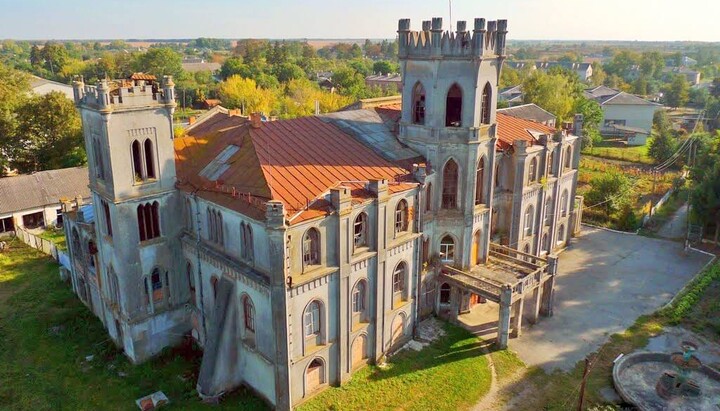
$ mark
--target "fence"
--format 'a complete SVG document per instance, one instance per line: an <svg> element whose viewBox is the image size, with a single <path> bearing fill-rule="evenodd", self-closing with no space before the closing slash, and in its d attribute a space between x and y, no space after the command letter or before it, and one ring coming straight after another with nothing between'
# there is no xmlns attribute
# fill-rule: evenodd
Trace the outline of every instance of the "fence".
<svg viewBox="0 0 720 411"><path fill-rule="evenodd" d="M40 237L22 228L17 227L15 232L18 239L19 239L24 243L46 254L51 256L60 264L67 269L70 270L70 261L69 257L65 251L61 250L51 241Z"/></svg>
<svg viewBox="0 0 720 411"><path fill-rule="evenodd" d="M672 188L666 192L663 196L656 204L652 206L649 213L644 215L642 219L642 224L643 226L648 222L651 217L655 215L658 209L666 203L675 190Z"/></svg>

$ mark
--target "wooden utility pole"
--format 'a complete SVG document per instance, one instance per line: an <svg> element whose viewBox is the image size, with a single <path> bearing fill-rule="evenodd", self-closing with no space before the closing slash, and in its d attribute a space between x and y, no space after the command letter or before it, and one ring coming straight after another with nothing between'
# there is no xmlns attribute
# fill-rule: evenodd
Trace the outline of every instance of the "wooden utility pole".
<svg viewBox="0 0 720 411"><path fill-rule="evenodd" d="M586 386L587 377L589 373L590 364L590 360L587 358L585 358L585 366L584 370L580 389L578 406L577 411L582 411L583 410L585 390Z"/></svg>

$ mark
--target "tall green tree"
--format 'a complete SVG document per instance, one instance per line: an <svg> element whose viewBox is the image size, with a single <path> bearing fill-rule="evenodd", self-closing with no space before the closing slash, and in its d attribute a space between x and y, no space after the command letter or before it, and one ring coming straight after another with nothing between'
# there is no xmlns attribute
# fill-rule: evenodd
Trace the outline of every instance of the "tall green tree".
<svg viewBox="0 0 720 411"><path fill-rule="evenodd" d="M165 75L179 76L182 72L182 56L169 47L158 47L156 48L150 48L147 52L138 55L135 61L134 68L137 71L155 75L159 80Z"/></svg>
<svg viewBox="0 0 720 411"><path fill-rule="evenodd" d="M715 227L714 234L714 241L716 246L720 235L720 163L716 162L712 168L692 190L690 201L694 217L705 227L713 223Z"/></svg>
<svg viewBox="0 0 720 411"><path fill-rule="evenodd" d="M585 198L586 203L593 206L595 205L604 212L607 217L611 217L612 214L620 210L630 199L630 181L628 177L623 174L616 172L610 172L594 178L590 181L591 189L586 193Z"/></svg>
<svg viewBox="0 0 720 411"><path fill-rule="evenodd" d="M7 146L9 153L11 166L23 173L82 165L87 161L84 152L80 118L73 102L60 92L52 92L45 95L32 97L16 110L17 124L14 136Z"/></svg>
<svg viewBox="0 0 720 411"><path fill-rule="evenodd" d="M652 140L648 148L648 155L659 164L670 158L677 148L677 142L673 137L671 132L667 131L662 132L654 132Z"/></svg>
<svg viewBox="0 0 720 411"><path fill-rule="evenodd" d="M534 103L557 116L558 124L568 120L571 116L575 101L570 83L566 77L561 74L544 73L538 69L524 80L522 86L524 103Z"/></svg>
<svg viewBox="0 0 720 411"><path fill-rule="evenodd" d="M665 88L665 93L664 97L666 105L670 107L677 108L685 106L689 100L689 84L684 75L675 75L669 86Z"/></svg>
<svg viewBox="0 0 720 411"><path fill-rule="evenodd" d="M9 164L10 149L9 145L13 142L17 125L17 117L15 113L18 107L22 105L28 97L29 89L29 76L23 72L9 68L0 63L0 176L4 175Z"/></svg>

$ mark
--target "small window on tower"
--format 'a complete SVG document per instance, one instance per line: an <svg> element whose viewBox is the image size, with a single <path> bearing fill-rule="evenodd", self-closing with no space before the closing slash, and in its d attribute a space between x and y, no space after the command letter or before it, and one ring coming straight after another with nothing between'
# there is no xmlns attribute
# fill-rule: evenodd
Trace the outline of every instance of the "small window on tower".
<svg viewBox="0 0 720 411"><path fill-rule="evenodd" d="M426 97L424 87L419 81L415 86L413 90L413 105L412 122L416 124L425 125L425 117Z"/></svg>

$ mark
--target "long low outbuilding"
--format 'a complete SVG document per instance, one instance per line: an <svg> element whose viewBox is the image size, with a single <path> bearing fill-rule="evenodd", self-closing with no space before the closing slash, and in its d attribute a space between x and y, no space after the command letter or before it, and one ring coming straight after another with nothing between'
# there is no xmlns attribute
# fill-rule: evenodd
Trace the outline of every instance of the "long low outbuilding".
<svg viewBox="0 0 720 411"><path fill-rule="evenodd" d="M62 226L61 201L80 198L87 201L90 197L88 170L87 167L74 167L62 169L43 171L22 175L0 178L0 234L15 231L17 227L34 228L49 226Z"/></svg>

